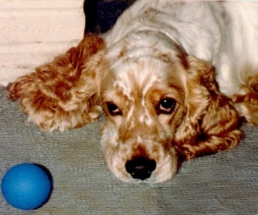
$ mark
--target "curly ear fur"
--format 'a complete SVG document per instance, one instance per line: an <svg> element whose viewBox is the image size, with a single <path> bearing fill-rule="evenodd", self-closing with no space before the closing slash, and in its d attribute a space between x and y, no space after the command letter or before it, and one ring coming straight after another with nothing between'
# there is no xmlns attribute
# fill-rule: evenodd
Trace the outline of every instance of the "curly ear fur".
<svg viewBox="0 0 258 215"><path fill-rule="evenodd" d="M95 35L89 33L77 46L70 49L63 55L57 57L51 62L45 65L38 67L35 72L21 77L15 82L9 85L8 89L10 94L10 99L18 99L23 110L28 116L28 120L33 122L44 130L48 130L51 131L57 129L62 131L69 128L78 127L95 120L101 112L101 109L98 105L99 101L96 95L97 93L96 78L93 67L97 64L96 60L91 60L99 50L103 50L105 47L103 40ZM77 106L77 108L70 108L64 105L73 98L72 91L80 82L82 78L87 79L87 84L84 88L85 93L83 94L84 98Z"/></svg>
<svg viewBox="0 0 258 215"><path fill-rule="evenodd" d="M176 147L183 160L188 160L192 158L232 148L238 144L242 137L242 132L238 130L239 124L239 119L238 114L228 98L219 92L215 79L215 72L213 67L208 63L195 58L196 57L189 56L188 58L189 68L186 79L187 96L186 101L187 111L186 115L176 133L176 139L175 141Z"/></svg>

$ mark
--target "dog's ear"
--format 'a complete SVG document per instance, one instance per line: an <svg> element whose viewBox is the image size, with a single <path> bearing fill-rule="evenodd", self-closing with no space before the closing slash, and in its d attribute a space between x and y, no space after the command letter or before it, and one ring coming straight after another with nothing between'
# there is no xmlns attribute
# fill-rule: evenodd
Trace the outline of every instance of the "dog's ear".
<svg viewBox="0 0 258 215"><path fill-rule="evenodd" d="M62 131L69 128L78 127L95 120L101 112L101 108L98 106L97 77L96 72L94 69L100 61L101 55L101 50L105 50L105 45L102 39L93 34L88 34L77 46L70 49L64 54L57 57L51 62L37 68L35 72L21 77L15 82L9 85L9 94L11 99L18 99L23 110L28 116L28 120L31 121L43 129L49 131L57 129Z"/></svg>
<svg viewBox="0 0 258 215"><path fill-rule="evenodd" d="M215 69L208 63L191 56L187 57L189 67L186 79L186 98L185 105L187 109L186 114L176 133L176 137L175 141L176 147L183 160L187 160L196 157L232 148L237 145L242 137L242 132L238 130L239 124L239 119L237 111L234 108L229 98L219 92L215 77Z"/></svg>

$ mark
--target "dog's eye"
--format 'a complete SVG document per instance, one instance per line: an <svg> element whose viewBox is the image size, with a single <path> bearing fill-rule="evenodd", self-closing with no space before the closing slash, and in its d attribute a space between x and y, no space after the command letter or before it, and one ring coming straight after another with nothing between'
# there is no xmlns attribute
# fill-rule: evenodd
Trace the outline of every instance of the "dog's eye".
<svg viewBox="0 0 258 215"><path fill-rule="evenodd" d="M157 110L158 114L168 114L172 113L176 105L176 101L173 99L169 98L165 98L161 100L158 105Z"/></svg>
<svg viewBox="0 0 258 215"><path fill-rule="evenodd" d="M122 114L121 110L113 103L109 102L106 104L108 110L111 116L112 115L113 116L122 115Z"/></svg>

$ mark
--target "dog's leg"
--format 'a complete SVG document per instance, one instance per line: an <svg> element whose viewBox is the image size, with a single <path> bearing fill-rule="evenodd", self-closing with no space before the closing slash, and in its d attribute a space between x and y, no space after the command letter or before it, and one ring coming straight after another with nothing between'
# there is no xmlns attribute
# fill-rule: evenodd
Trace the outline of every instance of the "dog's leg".
<svg viewBox="0 0 258 215"><path fill-rule="evenodd" d="M246 123L253 125L258 125L258 71L257 74L248 77L247 80L247 84L242 86L237 94L234 94L232 97L233 102L241 117L243 122Z"/></svg>
<svg viewBox="0 0 258 215"><path fill-rule="evenodd" d="M87 64L90 58L100 50L104 48L103 40L92 34L88 34L79 44L78 46L70 49L63 55L57 57L51 62L45 65L38 67L35 72L21 77L15 82L9 85L8 87L11 99L18 99L23 110L28 116L28 120L34 123L44 130L51 131L56 129L62 131L69 128L79 127L85 124L96 120L101 113L101 109L98 105L98 99L96 96L96 90L94 75L88 74L92 72L92 70L88 70ZM80 104L77 104L77 108L72 110L68 110L64 108L59 104L66 103L71 97L71 93L70 93L80 80L82 76L87 76L90 80L91 85L84 87L89 89L84 95L84 99L80 101Z"/></svg>

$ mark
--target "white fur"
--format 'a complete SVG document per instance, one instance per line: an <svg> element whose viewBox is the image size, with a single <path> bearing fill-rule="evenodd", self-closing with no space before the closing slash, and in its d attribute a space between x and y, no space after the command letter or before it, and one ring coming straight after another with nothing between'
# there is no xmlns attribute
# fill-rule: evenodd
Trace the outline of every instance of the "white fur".
<svg viewBox="0 0 258 215"><path fill-rule="evenodd" d="M227 95L231 96L239 91L239 86L244 83L241 72L243 67L250 65L255 69L249 72L258 72L258 2L229 2L225 1L221 2L186 2L177 2L170 0L157 0L153 1L147 0L139 0L120 17L113 29L103 36L108 47L112 47L128 34L136 33L145 30L162 32L168 37L180 44L185 50L189 54L196 56L197 58L212 62L217 71L217 80L221 91ZM144 46L145 40L138 39L134 43L140 43Z"/></svg>

